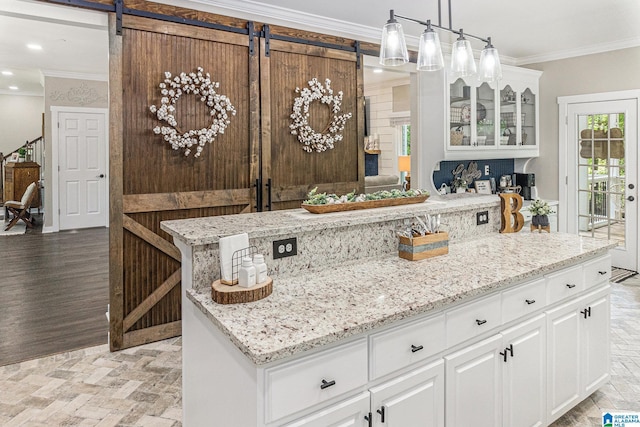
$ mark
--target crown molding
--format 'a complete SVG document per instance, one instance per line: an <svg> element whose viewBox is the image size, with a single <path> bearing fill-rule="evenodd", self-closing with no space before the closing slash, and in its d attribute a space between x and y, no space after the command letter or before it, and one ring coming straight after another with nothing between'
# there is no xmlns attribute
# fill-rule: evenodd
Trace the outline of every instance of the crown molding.
<svg viewBox="0 0 640 427"><path fill-rule="evenodd" d="M10 90L0 89L0 95L19 96L45 97L44 96L44 92L41 93L28 91L14 91Z"/></svg>
<svg viewBox="0 0 640 427"><path fill-rule="evenodd" d="M65 71L51 70L42 70L43 77L47 77L64 78L82 80L104 81L108 81L108 74L97 74L81 73Z"/></svg>
<svg viewBox="0 0 640 427"><path fill-rule="evenodd" d="M611 51L636 47L640 46L640 37L618 41L593 45L577 49L566 50L548 54L535 55L527 57L523 57L516 60L516 65L520 66L530 64L559 60L588 55L603 53Z"/></svg>

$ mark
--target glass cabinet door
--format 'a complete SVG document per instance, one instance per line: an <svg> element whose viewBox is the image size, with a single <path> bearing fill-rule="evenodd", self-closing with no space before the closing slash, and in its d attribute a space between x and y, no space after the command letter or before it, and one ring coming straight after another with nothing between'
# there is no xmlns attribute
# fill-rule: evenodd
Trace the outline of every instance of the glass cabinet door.
<svg viewBox="0 0 640 427"><path fill-rule="evenodd" d="M523 146L532 146L536 145L536 125L535 127L536 119L535 115L536 113L536 95L528 88L520 95L521 107L521 118L522 122L521 127L521 142Z"/></svg>
<svg viewBox="0 0 640 427"><path fill-rule="evenodd" d="M450 118L449 123L450 131L449 146L453 148L460 146L471 146L472 125L471 116L472 118L471 99L471 88L463 79L459 78L454 82L450 84Z"/></svg>
<svg viewBox="0 0 640 427"><path fill-rule="evenodd" d="M486 82L476 88L476 114L475 118L476 124L476 136L475 141L470 142L479 147L485 146L496 147L496 141L495 121L496 117L495 98L495 90L489 86Z"/></svg>
<svg viewBox="0 0 640 427"><path fill-rule="evenodd" d="M518 125L517 115L518 111L517 94L508 84L500 92L500 145L503 146L509 145L510 146L518 145L519 138L517 137Z"/></svg>

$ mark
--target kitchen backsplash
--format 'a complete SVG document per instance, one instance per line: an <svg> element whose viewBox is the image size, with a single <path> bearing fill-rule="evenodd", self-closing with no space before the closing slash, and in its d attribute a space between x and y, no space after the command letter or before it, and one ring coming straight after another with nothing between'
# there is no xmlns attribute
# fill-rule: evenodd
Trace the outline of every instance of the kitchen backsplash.
<svg viewBox="0 0 640 427"><path fill-rule="evenodd" d="M478 168L482 173L481 180L487 180L493 177L498 183L501 175L510 175L514 173L515 165L515 159L490 159L488 160L474 160L477 162ZM439 188L444 183L450 186L453 179L452 171L460 164L464 164L465 170L473 159L469 160L459 161L440 161L440 170L433 173L433 181L436 188ZM484 175L485 167L487 164L489 167L489 175ZM471 182L469 185L472 188Z"/></svg>

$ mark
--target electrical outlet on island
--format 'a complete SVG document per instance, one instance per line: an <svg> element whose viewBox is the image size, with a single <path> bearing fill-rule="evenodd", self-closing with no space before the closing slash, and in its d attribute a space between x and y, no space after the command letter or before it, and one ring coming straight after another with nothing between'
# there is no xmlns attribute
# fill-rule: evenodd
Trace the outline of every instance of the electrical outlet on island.
<svg viewBox="0 0 640 427"><path fill-rule="evenodd" d="M296 237L292 238L273 241L273 259L277 259L292 256L297 255L297 238Z"/></svg>
<svg viewBox="0 0 640 427"><path fill-rule="evenodd" d="M488 224L489 220L488 215L488 211L482 211L476 213L476 220L477 225L481 225Z"/></svg>

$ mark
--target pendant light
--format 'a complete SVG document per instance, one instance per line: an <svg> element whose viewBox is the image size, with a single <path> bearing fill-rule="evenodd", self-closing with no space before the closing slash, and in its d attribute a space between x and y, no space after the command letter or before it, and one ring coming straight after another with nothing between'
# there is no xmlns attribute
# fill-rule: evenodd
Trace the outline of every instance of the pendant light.
<svg viewBox="0 0 640 427"><path fill-rule="evenodd" d="M420 71L436 71L442 69L444 66L444 62L439 37L432 27L430 20L427 23L427 27L420 37L419 48L417 63L417 69Z"/></svg>
<svg viewBox="0 0 640 427"><path fill-rule="evenodd" d="M382 38L380 50L380 64L385 65L396 66L405 64L409 62L409 57L402 26L397 21L394 16L394 11L390 9L390 18L384 26L382 32Z"/></svg>
<svg viewBox="0 0 640 427"><path fill-rule="evenodd" d="M476 66L470 42L464 37L463 29L460 29L458 38L452 47L451 60L451 73L454 78L471 76L476 73Z"/></svg>
<svg viewBox="0 0 640 427"><path fill-rule="evenodd" d="M395 14L394 10L390 10L390 17L382 30L382 36L380 50L380 63L384 65L396 66L405 64L410 61L402 27L398 22L396 17L428 27L420 36L417 66L418 71L434 71L441 70L444 66L440 42L438 34L434 31L434 27L440 30L451 32L460 35L452 47L451 60L451 74L454 78L471 76L476 74L477 70L471 45L465 36L487 43L481 54L480 61L480 69L478 76L479 81L494 82L502 78L502 70L497 49L492 45L490 37L486 39L469 34L464 34L463 30L456 31L452 29L451 18L451 1L449 1L449 29L438 25L432 24L430 20L424 21ZM440 18L441 0L438 0L439 22L440 25Z"/></svg>
<svg viewBox="0 0 640 427"><path fill-rule="evenodd" d="M502 69L497 49L491 44L491 37L488 37L488 42L484 49L482 50L479 63L478 80L482 82L493 82L502 79Z"/></svg>

